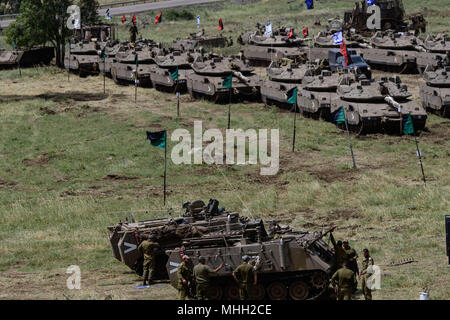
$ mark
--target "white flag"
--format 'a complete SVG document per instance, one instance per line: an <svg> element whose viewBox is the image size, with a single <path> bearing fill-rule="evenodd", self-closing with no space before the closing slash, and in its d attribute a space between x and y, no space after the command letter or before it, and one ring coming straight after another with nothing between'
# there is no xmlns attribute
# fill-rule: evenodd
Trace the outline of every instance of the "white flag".
<svg viewBox="0 0 450 320"><path fill-rule="evenodd" d="M272 33L272 26L271 21L268 21L267 25L266 26L266 30L264 34L267 35L273 34Z"/></svg>
<svg viewBox="0 0 450 320"><path fill-rule="evenodd" d="M200 17L198 14L197 19L197 28L201 27L200 26Z"/></svg>
<svg viewBox="0 0 450 320"><path fill-rule="evenodd" d="M106 10L105 17L107 20L111 20L112 18L110 14L110 9L109 8Z"/></svg>
<svg viewBox="0 0 450 320"><path fill-rule="evenodd" d="M332 35L333 41L333 42L335 45L340 44L342 44L343 39L342 30L341 30L337 32Z"/></svg>

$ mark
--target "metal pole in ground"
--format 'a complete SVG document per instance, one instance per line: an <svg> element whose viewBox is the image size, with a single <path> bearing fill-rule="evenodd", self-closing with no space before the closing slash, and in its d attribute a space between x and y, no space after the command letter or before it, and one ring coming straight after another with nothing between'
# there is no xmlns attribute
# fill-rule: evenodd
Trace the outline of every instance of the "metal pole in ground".
<svg viewBox="0 0 450 320"><path fill-rule="evenodd" d="M293 132L293 139L292 152L295 152L295 148L296 132L296 121L297 107L296 102L294 105L293 103L294 109L294 115Z"/></svg>
<svg viewBox="0 0 450 320"><path fill-rule="evenodd" d="M353 164L353 168L355 169L357 168L356 165L355 159L354 155L351 141L349 131L348 125L347 118L345 120L347 135L350 148L352 159Z"/></svg>

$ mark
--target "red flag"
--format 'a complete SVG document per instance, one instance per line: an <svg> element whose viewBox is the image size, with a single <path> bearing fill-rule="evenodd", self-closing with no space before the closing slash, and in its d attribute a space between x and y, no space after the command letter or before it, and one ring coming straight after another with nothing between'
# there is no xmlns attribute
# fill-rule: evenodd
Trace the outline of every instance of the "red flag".
<svg viewBox="0 0 450 320"><path fill-rule="evenodd" d="M293 35L293 33L294 29L292 28L291 27L290 32L286 39L290 39Z"/></svg>
<svg viewBox="0 0 450 320"><path fill-rule="evenodd" d="M219 18L219 25L218 30L223 30L224 29L223 25L222 20L223 19Z"/></svg>
<svg viewBox="0 0 450 320"><path fill-rule="evenodd" d="M155 24L162 22L162 12L160 12L155 19Z"/></svg>
<svg viewBox="0 0 450 320"><path fill-rule="evenodd" d="M124 14L122 17L122 23L125 23L126 22L126 18Z"/></svg>
<svg viewBox="0 0 450 320"><path fill-rule="evenodd" d="M132 20L133 23L137 22L136 21L136 14L134 14Z"/></svg>
<svg viewBox="0 0 450 320"><path fill-rule="evenodd" d="M308 28L309 27L307 27L303 29L303 37L305 38L309 35Z"/></svg>
<svg viewBox="0 0 450 320"><path fill-rule="evenodd" d="M340 44L340 52L345 58L345 65L346 67L350 64L352 63L351 58L348 54L348 51L346 47L344 39L342 39L342 44Z"/></svg>

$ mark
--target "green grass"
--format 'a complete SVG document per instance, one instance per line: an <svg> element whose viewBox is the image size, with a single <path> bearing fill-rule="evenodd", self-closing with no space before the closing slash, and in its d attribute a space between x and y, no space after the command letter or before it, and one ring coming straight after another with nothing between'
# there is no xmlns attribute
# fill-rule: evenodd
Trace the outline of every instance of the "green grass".
<svg viewBox="0 0 450 320"><path fill-rule="evenodd" d="M175 298L174 289L136 293L130 288L137 278L111 256L106 228L133 212L137 219L164 217L170 207L180 214L182 202L215 197L225 207L250 216L281 220L298 229L319 230L323 225L338 224L337 238L348 238L359 252L365 247L370 249L377 264L383 265L406 258L414 257L418 263L397 267L383 267L382 289L374 293L375 299L416 299L423 286L430 286L432 299L450 299L449 271L445 254L444 214L448 214L449 195L450 121L430 114L427 124L428 131L419 137L428 183L423 187L414 141L411 137L376 135L352 137L358 170L352 170L346 135L328 122L297 118L296 154L291 153L292 114L257 103L232 105L232 126L236 128L280 128L280 172L274 177L260 177L258 166L226 166L212 167L205 165L178 166L168 162L168 206L162 204L163 150L151 147L145 139L145 131L167 129L171 132L180 126L192 131L193 120L202 120L205 128L226 128L227 106L215 105L205 101L191 101L187 95L181 98L181 119L176 119L176 97L149 89L139 89L139 102L134 105L134 88L118 86L107 79L108 96L102 96L103 82L98 76L81 79L73 75L68 83L66 73L52 67L23 69L21 78L16 70L0 71L0 141L0 298L103 298L107 293L117 298L143 298L160 299ZM265 20L295 22L298 29L312 24L314 13L323 14L322 25L343 2L318 3L314 12L304 12L296 2L289 8L284 1L271 1L242 6L232 5L207 13L206 9L199 9L206 32L216 33L218 17L222 17L227 31L235 37L241 31ZM195 21L174 21L148 27L143 34L159 41L169 41L196 31ZM65 289L65 269L72 264L79 264L84 276L82 292L74 293ZM443 4L438 0L422 3L407 1L407 11ZM21 277L25 277L27 286L23 291ZM123 179L110 179L107 175L117 175ZM442 18L436 28L447 22ZM348 9L353 2L344 2ZM223 177L225 173L231 186Z"/></svg>

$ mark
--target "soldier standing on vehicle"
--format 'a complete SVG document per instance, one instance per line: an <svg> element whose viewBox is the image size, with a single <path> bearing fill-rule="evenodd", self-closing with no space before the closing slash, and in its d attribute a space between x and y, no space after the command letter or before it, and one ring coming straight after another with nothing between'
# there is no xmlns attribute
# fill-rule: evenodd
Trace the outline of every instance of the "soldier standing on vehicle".
<svg viewBox="0 0 450 320"><path fill-rule="evenodd" d="M143 282L143 286L147 285L147 280L150 286L154 281L155 257L156 253L160 250L160 245L156 242L154 242L155 238L154 234L149 236L150 237L144 236L142 237L143 239L138 248L138 252L144 256L143 266L144 272L143 277L144 281Z"/></svg>
<svg viewBox="0 0 450 320"><path fill-rule="evenodd" d="M241 300L248 300L249 298L248 292L249 286L253 283L255 286L257 283L257 274L253 266L254 265L249 264L250 257L246 255L242 256L243 263L235 269L233 273L233 277L239 285L239 294Z"/></svg>
<svg viewBox="0 0 450 320"><path fill-rule="evenodd" d="M360 275L358 277L359 280L362 277L361 287L362 285L362 291L366 300L372 300L372 297L371 290L368 286L368 285L367 281L370 276L372 272L371 268L368 267L374 265L374 261L370 255L368 249L363 249L364 258L362 262L362 267Z"/></svg>
<svg viewBox="0 0 450 320"><path fill-rule="evenodd" d="M346 253L342 246L342 241L340 240L337 241L337 244L332 233L330 233L330 239L333 245L335 251L336 265L338 269L346 259L347 254Z"/></svg>
<svg viewBox="0 0 450 320"><path fill-rule="evenodd" d="M342 267L334 273L331 279L331 283L334 288L337 295L337 300L352 300L352 293L354 284L356 281L355 273L347 267L347 263L346 261L342 263Z"/></svg>
<svg viewBox="0 0 450 320"><path fill-rule="evenodd" d="M199 263L194 267L193 271L196 282L196 291L198 300L210 300L209 294L210 286L210 276L215 273L216 273L224 267L224 262L215 269L212 269L210 266L206 265L206 258L200 255L199 259Z"/></svg>
<svg viewBox="0 0 450 320"><path fill-rule="evenodd" d="M138 30L135 22L132 22L132 26L131 24L129 30L130 37L130 41L131 43L135 43L136 41Z"/></svg>
<svg viewBox="0 0 450 320"><path fill-rule="evenodd" d="M192 271L189 265L190 260L189 256L185 255L182 257L182 261L178 268L178 283L179 299L181 300L185 300L186 296L189 291L189 286L191 282L192 278Z"/></svg>

